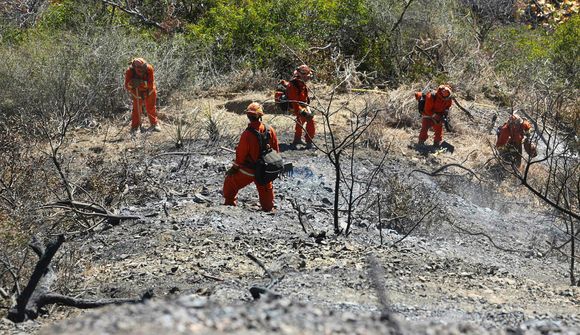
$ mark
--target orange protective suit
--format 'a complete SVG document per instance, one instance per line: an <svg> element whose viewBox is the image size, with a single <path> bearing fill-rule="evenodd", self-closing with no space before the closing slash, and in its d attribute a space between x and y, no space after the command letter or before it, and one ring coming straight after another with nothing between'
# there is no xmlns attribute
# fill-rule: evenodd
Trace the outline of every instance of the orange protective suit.
<svg viewBox="0 0 580 335"><path fill-rule="evenodd" d="M233 163L233 167L238 171L225 177L223 188L224 204L235 206L237 205L237 195L240 189L255 181L253 163L256 162L260 154L260 148L257 136L252 132L246 129L242 134L236 150L236 157ZM263 211L270 212L274 206L274 200L273 183L271 182L265 185L256 184L259 196L259 200ZM270 135L269 144L272 149L279 152L279 143L274 129L270 127ZM265 125L259 121L251 121L248 126L258 130L263 134L266 130Z"/></svg>
<svg viewBox="0 0 580 335"><path fill-rule="evenodd" d="M315 135L316 130L314 118L308 111L307 106L310 102L308 89L305 83L296 77L291 80L286 92L288 101L295 101L290 103L290 108L296 117L295 133L294 138L295 143L300 142L303 134L303 129L307 130L305 138L306 143L311 143Z"/></svg>
<svg viewBox="0 0 580 335"><path fill-rule="evenodd" d="M131 127L133 129L137 128L141 126L141 118L140 111L144 105L150 122L150 126L155 126L158 122L156 110L157 92L154 76L154 69L152 65L146 63L141 59L136 59L141 61L146 65L146 69L140 73L136 71L134 66L135 60L133 62L125 72L125 89L131 93L133 100ZM138 107L140 103L141 108Z"/></svg>
<svg viewBox="0 0 580 335"><path fill-rule="evenodd" d="M512 115L508 121L498 129L498 135L496 143L497 148L507 147L509 149L505 154L506 158L513 160L516 166L521 166L522 145L526 136L530 134L532 127L529 121L523 119L518 116ZM509 152L514 151L516 152Z"/></svg>
<svg viewBox="0 0 580 335"><path fill-rule="evenodd" d="M529 134L532 128L532 126L528 120L522 120L521 124L513 123L506 123L499 128L499 132L498 137L495 146L499 148L508 144L521 149L525 136Z"/></svg>
<svg viewBox="0 0 580 335"><path fill-rule="evenodd" d="M422 116L422 123L419 138L419 142L422 143L426 141L428 137L428 131L431 127L434 132L434 144L439 145L443 139L443 115L449 112L452 104L449 94L446 99L443 95L445 90L448 90L450 95L450 90L447 86L441 85L435 93L435 98L433 98L433 92L429 91L426 95L424 110ZM416 92L414 97L418 100L420 99L422 92Z"/></svg>

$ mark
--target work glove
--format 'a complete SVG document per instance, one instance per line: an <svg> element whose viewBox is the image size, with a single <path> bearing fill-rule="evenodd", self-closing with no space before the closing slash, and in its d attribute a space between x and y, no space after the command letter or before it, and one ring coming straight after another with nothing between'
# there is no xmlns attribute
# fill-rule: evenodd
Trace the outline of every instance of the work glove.
<svg viewBox="0 0 580 335"><path fill-rule="evenodd" d="M226 172L226 176L232 176L238 172L239 168L240 167L233 165L235 166L230 167Z"/></svg>
<svg viewBox="0 0 580 335"><path fill-rule="evenodd" d="M304 117L312 117L313 115L313 114L309 106L306 107L306 108L302 110L300 114Z"/></svg>

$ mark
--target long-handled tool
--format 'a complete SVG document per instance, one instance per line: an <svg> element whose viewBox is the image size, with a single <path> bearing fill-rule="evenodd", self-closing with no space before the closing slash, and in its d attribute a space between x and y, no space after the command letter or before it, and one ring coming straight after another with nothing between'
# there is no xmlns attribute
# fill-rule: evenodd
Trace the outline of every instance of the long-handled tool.
<svg viewBox="0 0 580 335"><path fill-rule="evenodd" d="M140 130L142 133L146 131L148 131L142 127L142 124L141 117L142 119L144 112L146 116L147 114L146 107L143 102L144 102L145 98L140 96L138 89L136 87L135 92L137 93L132 93L132 94L135 99L137 103L137 108L139 120L139 124Z"/></svg>
<svg viewBox="0 0 580 335"><path fill-rule="evenodd" d="M283 169L281 173L282 175L287 176L292 176L293 174L293 163L284 163ZM231 153L235 153L236 151L232 149L225 147L221 146L220 148Z"/></svg>
<svg viewBox="0 0 580 335"><path fill-rule="evenodd" d="M139 126L141 129L142 106L141 99L139 95L139 92L137 88L135 88L135 93L131 92L132 95L136 104L137 104L137 110L138 114Z"/></svg>

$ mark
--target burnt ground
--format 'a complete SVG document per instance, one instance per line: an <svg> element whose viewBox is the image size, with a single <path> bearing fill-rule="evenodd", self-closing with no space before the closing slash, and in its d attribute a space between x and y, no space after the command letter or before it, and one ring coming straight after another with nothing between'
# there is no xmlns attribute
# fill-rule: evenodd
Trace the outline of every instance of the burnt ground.
<svg viewBox="0 0 580 335"><path fill-rule="evenodd" d="M485 124L474 137L461 132L462 118L457 119L458 132L446 137L457 146L453 155L420 153L406 147L416 137L417 127L385 128L385 137L394 143L367 199L355 213L350 236L335 236L332 225L333 169L326 156L317 150L284 150L283 157L294 165L293 173L275 182L276 212L261 213L253 185L240 192L239 207L222 206L221 191L224 173L234 155L219 148L231 144L225 136L219 144L203 138L188 142L184 148L174 149L173 126L168 120L163 133L141 134L132 142L120 124L94 129L77 129L69 152L100 158L103 164L129 164L131 171L123 198L117 204L119 214L139 214L143 219L123 222L117 226L100 227L96 233L69 239L63 248L74 251L74 265L61 285L82 298L135 297L152 288L156 297L142 304L119 305L84 311L59 306L39 320L18 325L2 320L0 330L8 334L38 333L43 334L380 334L392 333L415 334L580 334L580 289L569 286L567 262L549 251L546 242L562 234L549 211L507 176L500 176L485 164L490 155L485 146ZM382 158L379 151L360 147L355 161L357 177L364 180ZM272 278L246 255L250 253L263 263L277 281L269 293L255 302L249 290L253 286L267 287ZM292 132L291 121L277 115L266 120L277 128L282 143L289 143ZM236 136L243 130L244 118L225 109L222 126ZM449 168L444 175L431 176L415 170L432 171L447 163L462 163L475 171L482 181L460 169ZM378 225L377 198L383 205L383 224ZM301 205L303 226L292 202ZM472 150L474 138L481 142L478 150ZM371 266L373 257L380 266Z"/></svg>

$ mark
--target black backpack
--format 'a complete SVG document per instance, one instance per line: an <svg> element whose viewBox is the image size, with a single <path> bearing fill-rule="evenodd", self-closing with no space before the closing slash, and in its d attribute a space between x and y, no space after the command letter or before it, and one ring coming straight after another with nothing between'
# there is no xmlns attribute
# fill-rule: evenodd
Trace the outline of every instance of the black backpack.
<svg viewBox="0 0 580 335"><path fill-rule="evenodd" d="M265 124L266 131L262 133L252 127L248 127L247 130L251 131L257 136L260 147L260 154L254 165L255 171L255 180L257 184L264 185L278 178L284 167L283 159L278 152L269 147L270 133L270 128Z"/></svg>
<svg viewBox="0 0 580 335"><path fill-rule="evenodd" d="M427 92L428 94L429 90L423 90L422 93L421 97L418 101L418 110L420 115L422 115L423 114L426 102ZM436 91L431 91L431 97L434 101L435 99Z"/></svg>
<svg viewBox="0 0 580 335"><path fill-rule="evenodd" d="M280 80L277 84L274 96L274 101L279 110L283 112L287 112L290 107L290 101L288 100L287 93L288 87L291 85L296 85L294 82L295 78L289 81L285 80ZM307 102L310 103L310 97Z"/></svg>

